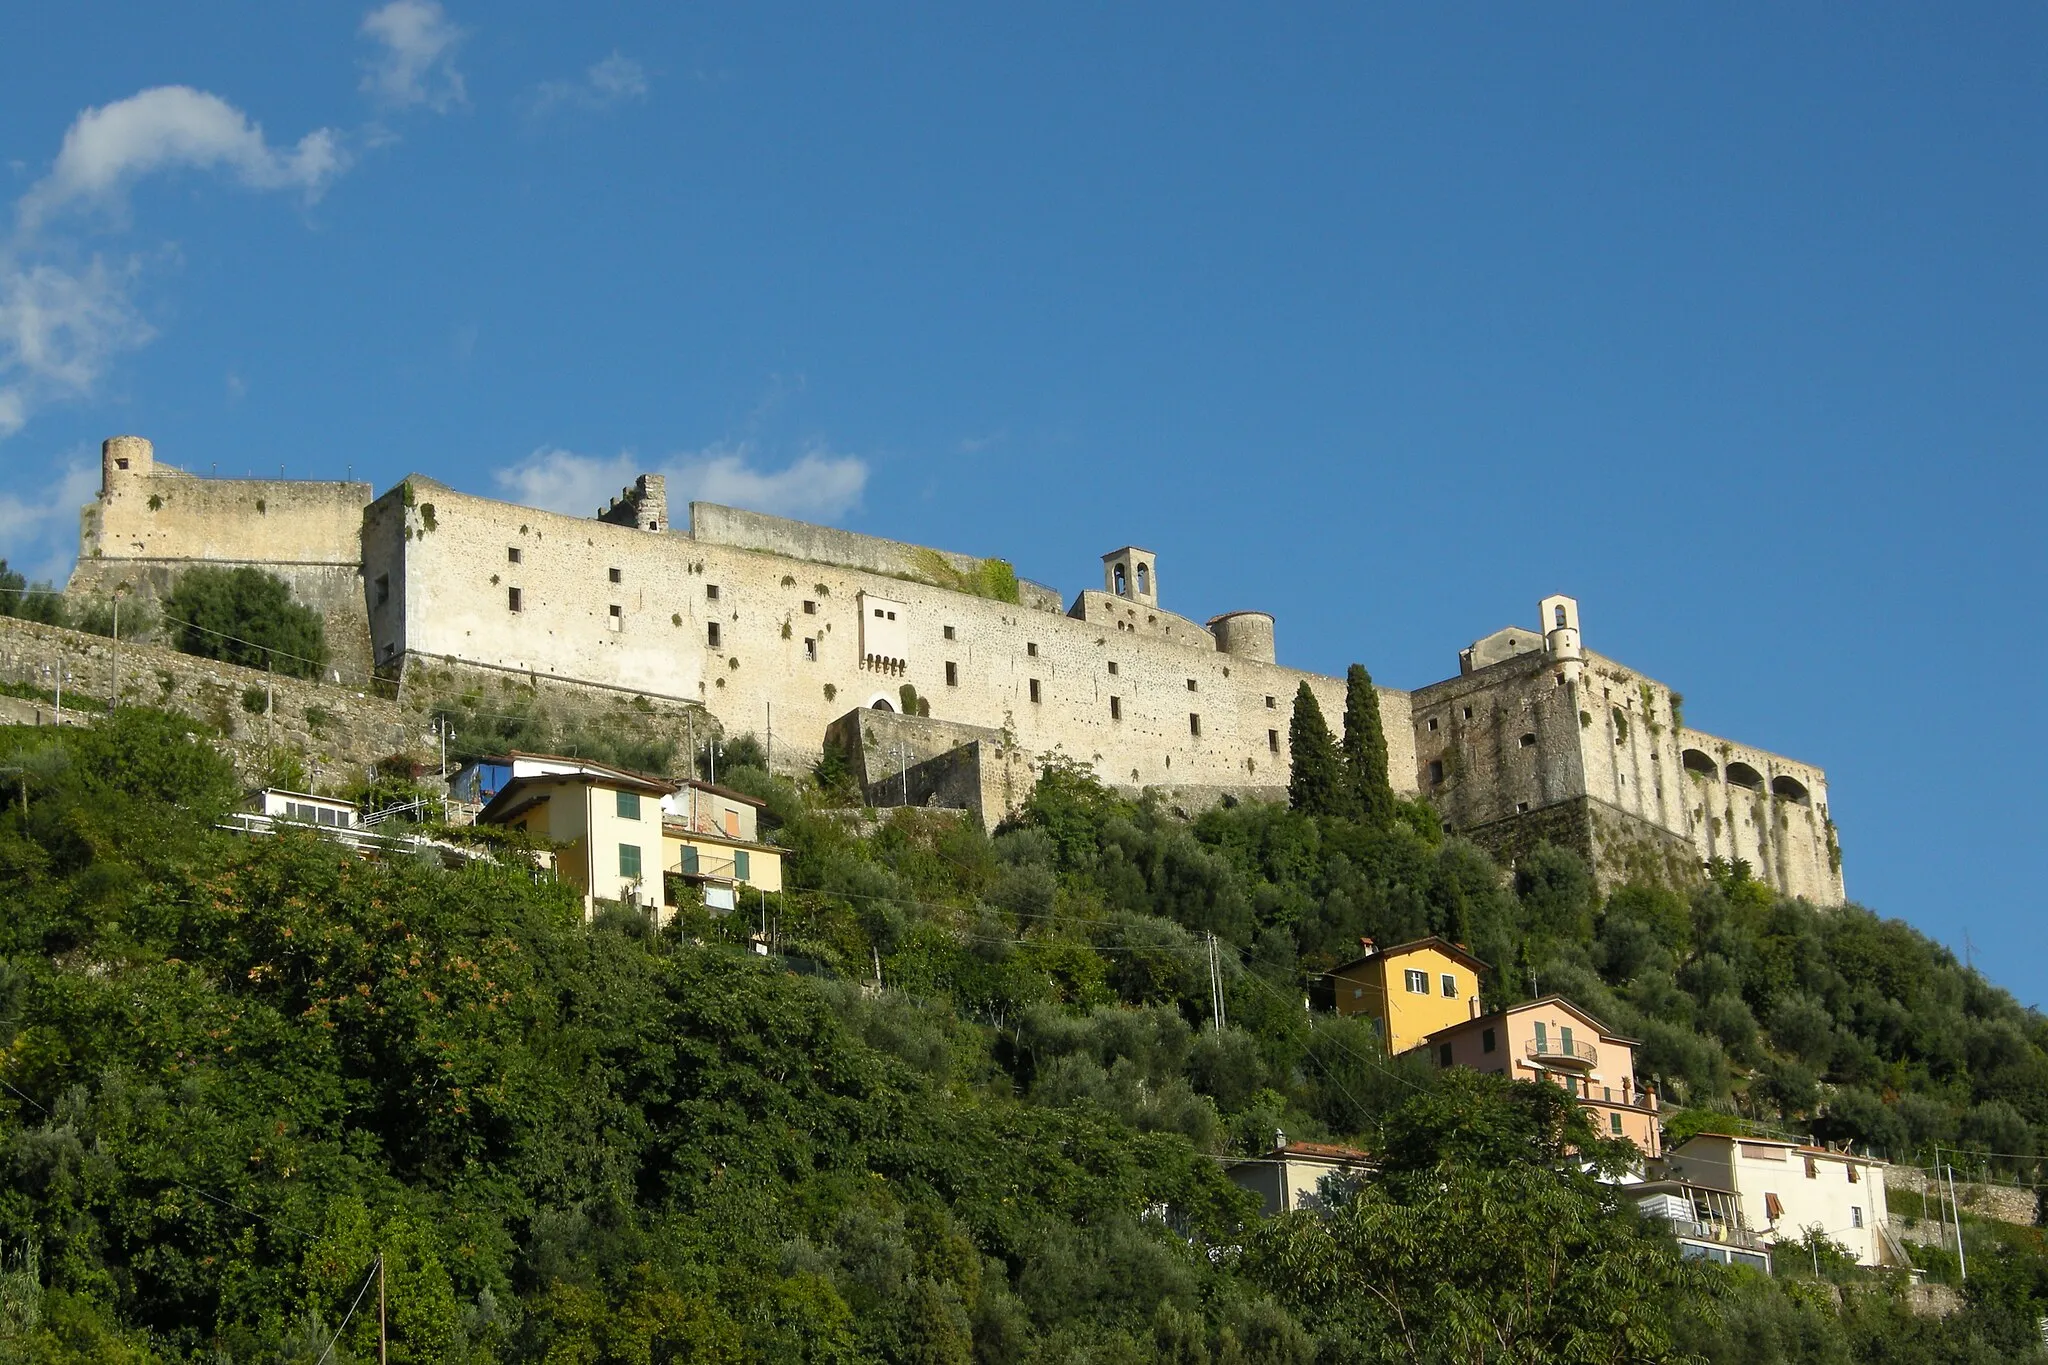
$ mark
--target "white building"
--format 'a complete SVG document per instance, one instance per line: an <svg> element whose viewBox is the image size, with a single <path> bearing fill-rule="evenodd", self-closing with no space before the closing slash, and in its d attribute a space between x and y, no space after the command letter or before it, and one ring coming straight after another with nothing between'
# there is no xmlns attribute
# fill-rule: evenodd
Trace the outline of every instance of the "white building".
<svg viewBox="0 0 2048 1365"><path fill-rule="evenodd" d="M1739 1202L1740 1222L1765 1243L1797 1243L1814 1229L1845 1248L1860 1265L1906 1267L1909 1263L1886 1227L1885 1161L1791 1141L1702 1133L1668 1152L1660 1168L1670 1178L1733 1193Z"/></svg>

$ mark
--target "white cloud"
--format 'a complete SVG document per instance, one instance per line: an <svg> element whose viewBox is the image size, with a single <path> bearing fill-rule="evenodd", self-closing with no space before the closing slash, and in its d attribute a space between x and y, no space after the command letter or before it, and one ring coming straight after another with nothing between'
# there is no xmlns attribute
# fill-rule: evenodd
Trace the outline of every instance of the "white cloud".
<svg viewBox="0 0 2048 1365"><path fill-rule="evenodd" d="M348 157L333 129L316 129L290 148L271 147L259 125L217 95L183 86L162 86L84 112L70 125L51 171L19 200L17 214L24 230L31 230L54 212L78 200L112 202L129 181L148 172L182 166L221 170L247 187L260 190L299 189L311 200L348 166Z"/></svg>
<svg viewBox="0 0 2048 1365"><path fill-rule="evenodd" d="M34 580L46 579L59 582L67 576L75 558L79 508L96 495L99 478L96 465L75 454L62 462L58 476L45 488L25 496L14 492L0 492L0 556Z"/></svg>
<svg viewBox="0 0 2048 1365"><path fill-rule="evenodd" d="M616 51L588 67L580 79L543 82L536 88L533 101L533 112L539 114L564 105L593 110L602 110L627 101L644 99L649 89L648 77L642 64Z"/></svg>
<svg viewBox="0 0 2048 1365"><path fill-rule="evenodd" d="M708 501L797 518L830 519L857 506L869 474L866 462L857 456L836 454L822 448L810 450L780 469L762 468L751 445L741 443L676 454L650 466L630 451L608 457L582 455L555 448L541 448L511 467L494 472L495 481L508 497L523 504L586 517L609 503L640 473L658 473L666 476L671 515L680 520L689 501Z"/></svg>
<svg viewBox="0 0 2048 1365"><path fill-rule="evenodd" d="M453 52L467 34L449 20L437 0L392 0L367 14L359 32L384 49L366 65L361 88L386 106L396 108L424 106L438 113L467 102L463 75L453 66Z"/></svg>
<svg viewBox="0 0 2048 1365"><path fill-rule="evenodd" d="M25 424L32 408L43 401L89 395L114 353L144 344L154 333L127 297L134 266L114 270L97 258L81 270L72 270L46 263L22 265L0 256L0 440L12 435Z"/></svg>

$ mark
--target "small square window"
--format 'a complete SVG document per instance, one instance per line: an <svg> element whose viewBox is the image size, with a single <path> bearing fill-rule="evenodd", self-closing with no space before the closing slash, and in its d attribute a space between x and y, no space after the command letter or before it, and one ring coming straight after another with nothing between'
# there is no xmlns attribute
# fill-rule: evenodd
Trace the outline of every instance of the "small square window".
<svg viewBox="0 0 2048 1365"><path fill-rule="evenodd" d="M641 850L638 846L623 844L618 847L619 859L619 876L623 878L639 878L642 873Z"/></svg>
<svg viewBox="0 0 2048 1365"><path fill-rule="evenodd" d="M817 661L817 642L815 637L806 637L804 641L805 657L807 661Z"/></svg>
<svg viewBox="0 0 2048 1365"><path fill-rule="evenodd" d="M637 821L641 816L641 802L639 794L634 792L620 791L615 793L615 807L618 818Z"/></svg>
<svg viewBox="0 0 2048 1365"><path fill-rule="evenodd" d="M1039 653L1038 645L1034 642L1027 642L1027 655L1031 657L1037 657Z"/></svg>
<svg viewBox="0 0 2048 1365"><path fill-rule="evenodd" d="M609 628L616 632L622 630L622 607L616 603L609 607Z"/></svg>
<svg viewBox="0 0 2048 1365"><path fill-rule="evenodd" d="M1276 754L1280 752L1280 732L1276 729L1268 729L1268 742L1269 752Z"/></svg>
<svg viewBox="0 0 2048 1365"><path fill-rule="evenodd" d="M1276 697L1272 695L1267 695L1263 698L1266 709L1277 709Z"/></svg>
<svg viewBox="0 0 2048 1365"><path fill-rule="evenodd" d="M1114 676L1119 675L1119 665L1117 661L1112 660L1108 661L1107 668L1109 675Z"/></svg>
<svg viewBox="0 0 2048 1365"><path fill-rule="evenodd" d="M1113 696L1109 700L1109 707L1112 720L1121 720L1121 705L1119 697Z"/></svg>
<svg viewBox="0 0 2048 1365"><path fill-rule="evenodd" d="M1458 997L1458 987L1456 978L1453 974L1445 973L1440 975L1440 991L1443 998L1454 999Z"/></svg>
<svg viewBox="0 0 2048 1365"><path fill-rule="evenodd" d="M1034 678L1029 680L1028 684L1029 694L1029 700L1033 703L1039 703L1041 699L1041 692L1040 681Z"/></svg>
<svg viewBox="0 0 2048 1365"><path fill-rule="evenodd" d="M1427 722L1427 730L1430 732L1436 732L1438 729L1438 720L1435 718L1430 718Z"/></svg>
<svg viewBox="0 0 2048 1365"><path fill-rule="evenodd" d="M1445 774L1445 768L1442 761L1438 760L1429 763L1429 780L1432 785L1438 785L1443 782Z"/></svg>
<svg viewBox="0 0 2048 1365"><path fill-rule="evenodd" d="M957 662L948 660L945 664L945 681L948 686L958 686L958 671Z"/></svg>
<svg viewBox="0 0 2048 1365"><path fill-rule="evenodd" d="M1201 737L1201 716L1197 713L1190 713L1189 721L1191 737Z"/></svg>
<svg viewBox="0 0 2048 1365"><path fill-rule="evenodd" d="M515 613L522 611L522 590L517 587L509 587L508 592L508 610Z"/></svg>
<svg viewBox="0 0 2048 1365"><path fill-rule="evenodd" d="M608 578L610 583L617 584L622 583L622 570L616 567L612 567L608 569Z"/></svg>
<svg viewBox="0 0 2048 1365"><path fill-rule="evenodd" d="M1529 803L1525 802L1517 802L1516 807L1517 813L1526 813L1530 808Z"/></svg>
<svg viewBox="0 0 2048 1365"><path fill-rule="evenodd" d="M879 608L873 609L873 614L876 619L883 619L885 615L884 609Z"/></svg>
<svg viewBox="0 0 2048 1365"><path fill-rule="evenodd" d="M1473 715L1473 708L1469 706L1465 706L1462 710L1462 718L1468 720L1472 719Z"/></svg>
<svg viewBox="0 0 2048 1365"><path fill-rule="evenodd" d="M892 621L897 619L897 613L893 611L888 611L885 618Z"/></svg>
<svg viewBox="0 0 2048 1365"><path fill-rule="evenodd" d="M710 647L715 649L721 647L721 623L713 621L707 624L707 642Z"/></svg>
<svg viewBox="0 0 2048 1365"><path fill-rule="evenodd" d="M1196 679L1190 678L1186 680L1187 691L1196 692L1198 688Z"/></svg>
<svg viewBox="0 0 2048 1365"><path fill-rule="evenodd" d="M716 601L720 599L720 589L718 585L707 583L705 593L707 601Z"/></svg>
<svg viewBox="0 0 2048 1365"><path fill-rule="evenodd" d="M948 625L943 628L943 639L950 641L956 639L956 629L953 625Z"/></svg>
<svg viewBox="0 0 2048 1365"><path fill-rule="evenodd" d="M515 564L523 562L523 553L520 547L507 547L507 562Z"/></svg>
<svg viewBox="0 0 2048 1365"><path fill-rule="evenodd" d="M813 600L803 600L802 607L804 614L812 615L816 615L816 602Z"/></svg>

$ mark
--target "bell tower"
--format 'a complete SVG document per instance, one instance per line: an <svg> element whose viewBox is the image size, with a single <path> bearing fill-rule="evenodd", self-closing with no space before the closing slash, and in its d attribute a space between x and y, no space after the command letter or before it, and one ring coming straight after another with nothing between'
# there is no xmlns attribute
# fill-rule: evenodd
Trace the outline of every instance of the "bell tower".
<svg viewBox="0 0 2048 1365"><path fill-rule="evenodd" d="M1106 592L1139 605L1157 608L1158 604L1156 557L1149 551L1133 546L1126 546L1103 556Z"/></svg>
<svg viewBox="0 0 2048 1365"><path fill-rule="evenodd" d="M1579 624L1579 613L1576 599L1561 594L1543 598L1539 606L1540 628L1544 633L1546 653L1554 664L1562 671L1568 683L1577 684L1583 669L1583 650Z"/></svg>

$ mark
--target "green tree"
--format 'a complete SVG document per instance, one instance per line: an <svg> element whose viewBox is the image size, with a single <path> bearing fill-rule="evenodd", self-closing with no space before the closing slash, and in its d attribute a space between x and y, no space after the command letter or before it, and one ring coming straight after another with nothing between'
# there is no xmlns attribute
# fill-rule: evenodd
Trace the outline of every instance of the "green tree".
<svg viewBox="0 0 2048 1365"><path fill-rule="evenodd" d="M1377 827L1391 823L1396 813L1396 797L1390 783L1388 753L1376 688L1365 666L1353 663L1347 671L1342 752L1344 775L1358 817Z"/></svg>
<svg viewBox="0 0 2048 1365"><path fill-rule="evenodd" d="M65 625L66 614L62 597L46 583L31 584L22 573L11 569L4 558L0 558L0 614L49 625Z"/></svg>
<svg viewBox="0 0 2048 1365"><path fill-rule="evenodd" d="M286 583L274 575L249 567L230 569L203 567L184 572L164 602L164 622L176 647L186 653L307 678L318 677L328 658L323 621L320 614L293 601Z"/></svg>
<svg viewBox="0 0 2048 1365"><path fill-rule="evenodd" d="M1339 755L1322 712L1306 681L1298 687L1289 728L1291 763L1289 802L1293 809L1316 815L1349 815L1351 804Z"/></svg>

